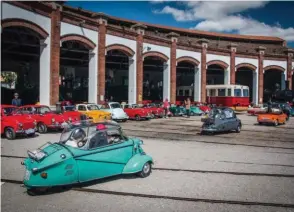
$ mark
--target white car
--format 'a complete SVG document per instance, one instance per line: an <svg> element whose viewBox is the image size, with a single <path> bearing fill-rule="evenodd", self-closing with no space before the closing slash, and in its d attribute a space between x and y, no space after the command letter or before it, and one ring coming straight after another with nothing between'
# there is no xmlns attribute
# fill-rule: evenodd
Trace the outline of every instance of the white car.
<svg viewBox="0 0 294 212"><path fill-rule="evenodd" d="M129 118L127 114L125 113L120 104L121 103L115 102L108 102L110 103L106 103L100 106L100 109L103 111L110 112L112 116L112 120L118 121L122 121L124 122L128 120Z"/></svg>

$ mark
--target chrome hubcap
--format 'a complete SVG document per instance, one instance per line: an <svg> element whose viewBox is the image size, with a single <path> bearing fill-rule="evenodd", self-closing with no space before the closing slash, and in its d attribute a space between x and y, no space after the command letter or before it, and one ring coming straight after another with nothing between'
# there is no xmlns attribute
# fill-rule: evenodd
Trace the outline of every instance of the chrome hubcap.
<svg viewBox="0 0 294 212"><path fill-rule="evenodd" d="M146 163L143 168L143 172L146 173L148 173L150 169L150 164L148 163Z"/></svg>

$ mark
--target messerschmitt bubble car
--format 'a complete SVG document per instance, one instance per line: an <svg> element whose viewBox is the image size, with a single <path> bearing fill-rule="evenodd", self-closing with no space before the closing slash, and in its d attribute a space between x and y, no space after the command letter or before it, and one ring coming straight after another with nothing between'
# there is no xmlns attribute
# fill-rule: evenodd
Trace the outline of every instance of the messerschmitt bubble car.
<svg viewBox="0 0 294 212"><path fill-rule="evenodd" d="M201 119L202 123L203 122L201 134L207 134L205 133L212 134L218 132L225 132L234 131L238 133L240 133L242 125L241 120L237 118L236 114L235 113L231 108L225 107L217 107L212 109L211 109L207 116L207 117Z"/></svg>
<svg viewBox="0 0 294 212"><path fill-rule="evenodd" d="M137 138L131 138L126 136L123 132L121 128L116 122L112 121L101 122L97 124L82 121L79 123L69 124L64 129L59 142L53 143L48 142L43 146L34 151L28 151L28 157L22 163L25 167L24 184L27 189L29 195L34 195L41 191L43 192L51 187L61 187L90 181L116 175L125 174L136 174L141 177L146 177L150 175L153 162L153 159L145 153L141 146L144 142Z"/></svg>

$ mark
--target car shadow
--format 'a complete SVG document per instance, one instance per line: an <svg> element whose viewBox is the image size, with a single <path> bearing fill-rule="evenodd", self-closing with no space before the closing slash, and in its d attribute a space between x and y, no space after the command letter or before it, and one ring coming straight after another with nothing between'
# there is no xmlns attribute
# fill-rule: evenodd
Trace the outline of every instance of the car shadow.
<svg viewBox="0 0 294 212"><path fill-rule="evenodd" d="M77 189L82 189L86 187L89 187L94 185L106 183L117 180L122 179L132 179L139 178L141 177L134 175L136 174L129 174L125 175L121 174L123 175L119 175L107 177L102 179L98 179L82 183L78 183L70 185L62 186L55 186L50 188L43 191L41 190L42 191L27 192L29 196L37 196L50 195L60 193L62 193Z"/></svg>

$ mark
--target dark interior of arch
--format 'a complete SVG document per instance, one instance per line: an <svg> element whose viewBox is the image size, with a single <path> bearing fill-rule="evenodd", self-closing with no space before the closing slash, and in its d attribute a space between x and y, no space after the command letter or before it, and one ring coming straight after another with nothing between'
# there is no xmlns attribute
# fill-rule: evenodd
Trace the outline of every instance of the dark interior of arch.
<svg viewBox="0 0 294 212"><path fill-rule="evenodd" d="M224 68L218 65L214 64L207 67L207 83L208 85L215 84L224 84L224 78L225 74L224 72Z"/></svg>
<svg viewBox="0 0 294 212"><path fill-rule="evenodd" d="M41 36L37 33L29 28L21 27L13 27L9 27L2 29L1 38L1 73L3 81L1 83L1 104L11 104L13 93L18 92L23 104L34 104L39 101L39 77L40 79L39 71L40 49L40 42Z"/></svg>
<svg viewBox="0 0 294 212"><path fill-rule="evenodd" d="M248 86L250 91L249 90L250 98L250 103L253 99L253 76L254 72L250 69L245 67L243 68L244 67L240 68L236 71L235 76L236 84Z"/></svg>
<svg viewBox="0 0 294 212"><path fill-rule="evenodd" d="M164 62L162 58L151 56L144 58L143 67L143 100L162 100L163 88L163 78Z"/></svg>
<svg viewBox="0 0 294 212"><path fill-rule="evenodd" d="M117 50L111 50L107 52L106 59L106 76L105 84L106 82L105 89L105 98L111 101L127 102L128 98L128 94L129 74L129 57L123 51Z"/></svg>
<svg viewBox="0 0 294 212"><path fill-rule="evenodd" d="M59 92L59 97L60 101L66 100L70 100L74 102L83 102L88 100L88 91L89 69L89 50L86 46L79 42L75 41L66 41L62 43L60 50L60 74L61 80Z"/></svg>
<svg viewBox="0 0 294 212"><path fill-rule="evenodd" d="M264 76L264 87L263 98L264 102L267 102L269 99L272 93L276 88L276 84L277 85L281 86L282 74L282 72L278 70L273 69L265 71Z"/></svg>

